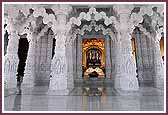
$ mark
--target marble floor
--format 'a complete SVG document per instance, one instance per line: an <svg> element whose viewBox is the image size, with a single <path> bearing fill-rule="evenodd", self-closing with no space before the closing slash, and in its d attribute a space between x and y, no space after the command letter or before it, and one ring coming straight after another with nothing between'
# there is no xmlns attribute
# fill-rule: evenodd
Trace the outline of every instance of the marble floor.
<svg viewBox="0 0 168 115"><path fill-rule="evenodd" d="M95 87L89 86L85 85L87 86L82 86L76 87L71 91L69 95L65 95L59 96L61 95L48 94L48 86L34 86L33 88L29 88L23 87L21 88L20 92L18 92L18 88L10 89L4 91L4 111L163 111L164 109L164 91L153 87L145 86L139 88L141 89L137 92L128 92L120 93L122 92L117 92L110 86L99 86Z"/></svg>

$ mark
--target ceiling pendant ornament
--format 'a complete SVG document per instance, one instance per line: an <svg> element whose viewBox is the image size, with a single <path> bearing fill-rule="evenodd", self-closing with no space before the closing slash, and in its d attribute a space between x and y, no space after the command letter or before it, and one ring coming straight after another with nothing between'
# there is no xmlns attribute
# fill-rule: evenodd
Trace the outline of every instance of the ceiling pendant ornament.
<svg viewBox="0 0 168 115"><path fill-rule="evenodd" d="M34 9L33 15L34 17L45 16L46 15L46 11L45 8L41 7L38 7Z"/></svg>
<svg viewBox="0 0 168 115"><path fill-rule="evenodd" d="M89 10L89 13L92 14L96 14L97 12L95 7L94 9L93 5Z"/></svg>

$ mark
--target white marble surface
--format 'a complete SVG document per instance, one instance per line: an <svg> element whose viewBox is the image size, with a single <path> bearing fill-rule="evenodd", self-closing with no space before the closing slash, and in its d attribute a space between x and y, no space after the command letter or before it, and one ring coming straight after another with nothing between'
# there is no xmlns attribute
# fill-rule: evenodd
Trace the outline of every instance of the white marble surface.
<svg viewBox="0 0 168 115"><path fill-rule="evenodd" d="M61 96L47 93L48 89L48 86L36 86L28 89L23 87L22 86L22 90L21 94L17 93L17 89L13 89L8 91L8 93L5 89L4 107L5 111L163 111L164 105L164 96L163 91L156 88L150 87L141 87L139 91L140 92L127 93L127 95L121 95L117 94L113 88L109 87L105 87L104 93L100 96L97 89L96 88L98 87L90 87L91 89L89 93L88 94L84 93L83 93L86 88L78 87L72 90L72 92L68 95Z"/></svg>

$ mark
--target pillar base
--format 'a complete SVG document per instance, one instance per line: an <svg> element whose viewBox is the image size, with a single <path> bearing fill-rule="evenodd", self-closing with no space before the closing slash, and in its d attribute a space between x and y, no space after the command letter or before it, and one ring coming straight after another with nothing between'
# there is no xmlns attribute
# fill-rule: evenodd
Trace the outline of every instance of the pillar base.
<svg viewBox="0 0 168 115"><path fill-rule="evenodd" d="M6 54L4 58L4 81L5 79L4 83L4 87L8 89L9 88L16 88L17 82L16 76L17 72L17 68L19 61L18 57L16 56L18 55L11 54L13 55Z"/></svg>
<svg viewBox="0 0 168 115"><path fill-rule="evenodd" d="M50 78L49 89L52 90L63 90L67 89L67 83L68 81L66 76L62 75L55 75Z"/></svg>
<svg viewBox="0 0 168 115"><path fill-rule="evenodd" d="M115 81L114 84L114 89L122 91L138 91L139 90L139 86L138 81L136 77L132 77L127 75L122 77L121 76L117 76L114 81Z"/></svg>
<svg viewBox="0 0 168 115"><path fill-rule="evenodd" d="M4 87L5 89L16 88L17 86L17 80L15 74L11 75L6 75L4 76L6 80L4 82Z"/></svg>
<svg viewBox="0 0 168 115"><path fill-rule="evenodd" d="M155 87L162 89L164 89L164 75L156 75L155 83Z"/></svg>
<svg viewBox="0 0 168 115"><path fill-rule="evenodd" d="M140 96L140 94L139 90L127 91L129 90L123 90L115 89L115 95L120 96Z"/></svg>
<svg viewBox="0 0 168 115"><path fill-rule="evenodd" d="M36 77L32 74L25 74L23 78L22 86L25 86L31 88L29 87L34 87L35 83L34 85L34 77Z"/></svg>

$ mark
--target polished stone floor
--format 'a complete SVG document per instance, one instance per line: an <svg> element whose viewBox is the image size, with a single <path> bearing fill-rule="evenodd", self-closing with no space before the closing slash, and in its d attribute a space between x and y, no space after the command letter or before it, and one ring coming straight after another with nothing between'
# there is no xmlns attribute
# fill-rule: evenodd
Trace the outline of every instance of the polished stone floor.
<svg viewBox="0 0 168 115"><path fill-rule="evenodd" d="M68 96L64 95L60 96L61 95L48 94L48 86L34 86L33 88L29 88L23 87L21 88L20 92L18 92L18 88L10 89L4 91L4 110L7 111L163 111L164 107L164 94L163 90L147 86L140 87L140 90L137 92L117 92L110 86L98 86L94 87L85 85L87 86L80 86L73 89Z"/></svg>

